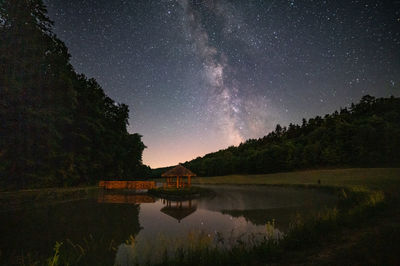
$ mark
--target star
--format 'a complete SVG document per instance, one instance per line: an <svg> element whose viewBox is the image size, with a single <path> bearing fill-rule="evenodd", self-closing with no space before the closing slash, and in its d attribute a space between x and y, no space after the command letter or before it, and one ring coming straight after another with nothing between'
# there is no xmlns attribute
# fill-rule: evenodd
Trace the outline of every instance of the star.
<svg viewBox="0 0 400 266"><path fill-rule="evenodd" d="M173 165L221 149L238 144L246 139L262 137L274 129L277 123L283 126L293 123L301 123L302 119L326 114L368 94L376 96L399 95L400 59L399 4L395 2L385 4L377 0L369 1L367 5L361 1L230 1L226 0L210 1L173 0L169 1L108 1L86 0L79 1L45 0L51 18L54 22L54 32L68 47L74 69L78 72L95 78L109 96L116 101L128 104L130 108L129 129L131 133L139 132L148 148L143 155L144 163L154 167ZM176 143L174 155L168 154L168 143Z"/></svg>

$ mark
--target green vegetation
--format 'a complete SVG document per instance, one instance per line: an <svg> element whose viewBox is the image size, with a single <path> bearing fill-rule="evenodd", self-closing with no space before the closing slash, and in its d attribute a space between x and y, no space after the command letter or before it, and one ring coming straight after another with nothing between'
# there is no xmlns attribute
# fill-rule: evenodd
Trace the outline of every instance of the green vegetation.
<svg viewBox="0 0 400 266"><path fill-rule="evenodd" d="M301 125L280 126L263 138L248 140L237 147L231 147L185 163L185 166L201 176L228 175L194 179L200 184L246 184L320 187L337 194L340 199L338 207L308 218L300 217L294 221L291 230L279 241L266 237L263 242L251 247L239 242L230 250L223 250L210 245L196 245L178 250L173 256L165 257L163 265L211 264L232 265L277 263L286 264L300 263L307 264L399 264L400 210L400 168L366 168L323 170L309 170L289 173L265 174L300 169L338 167L383 167L400 165L400 98L376 98L366 95L359 103L324 116L303 120ZM129 111L127 105L114 102L95 80L76 73L71 64L67 48L52 31L52 24L42 0L0 0L0 188L5 189L18 189L38 187L89 185L101 179L123 179L148 175L149 168L142 164L142 153L145 147L139 134L129 134L127 130ZM63 213L54 205L50 210L34 209L39 215L22 209L2 220L2 259L10 264L33 265L38 261L43 262L42 254L36 254L36 247L49 252L49 246L56 244L53 255L49 254L48 265L96 265L100 261L112 265L117 244L125 241L126 232L135 235L140 229L138 218L139 205L121 205L116 208L100 207L94 202L88 202L84 210L72 205ZM0 193L0 206L2 211L48 202L54 202L83 197L97 188L47 189ZM40 229L55 223L50 220L65 217L65 222L55 235L40 234L41 239L30 239L29 224L19 224L21 216L40 218ZM82 227L87 229L96 224L95 235L80 244L82 233L75 230L80 220L74 220L74 213L99 212L100 221L89 221ZM190 196L207 193L202 189L193 187L189 189L155 190L151 192L171 196ZM25 237L23 244L7 229L18 225ZM121 227L125 227L120 236L111 231L104 232L104 228ZM12 254L12 248L23 245L27 254ZM120 212L128 213L125 223L116 218ZM67 237L72 241L67 243L56 242ZM156 175L165 169L156 169ZM274 226L270 223L267 232Z"/></svg>
<svg viewBox="0 0 400 266"><path fill-rule="evenodd" d="M286 185L323 186L346 187L362 187L374 190L378 190L393 191L400 186L400 168L351 168L349 169L335 169L313 170L309 170L290 172L259 175L233 175L209 177L197 177L192 179L192 183L205 184L232 184L243 185L247 184L266 185ZM318 184L318 180L320 180L320 184Z"/></svg>
<svg viewBox="0 0 400 266"><path fill-rule="evenodd" d="M21 188L86 184L92 184L101 179L132 177L144 173L148 168L142 165L142 152L145 147L140 135L127 133L128 115L128 105L116 103L106 95L100 85L93 79L88 79L82 74L77 74L71 65L67 47L52 31L52 21L48 18L46 8L41 0L0 0L0 120L1 124L0 143L0 186L8 188Z"/></svg>
<svg viewBox="0 0 400 266"><path fill-rule="evenodd" d="M291 124L287 127L282 127L278 124L275 130L266 136L259 139L250 139L236 147L232 147L197 158L184 164L188 168L200 176L211 176L235 174L257 174L279 172L300 169L331 167L384 167L393 166L398 167L400 163L400 98L376 98L367 95L363 97L357 105L352 104L349 109L345 108L323 117L317 116L308 120L303 119L302 125Z"/></svg>
<svg viewBox="0 0 400 266"><path fill-rule="evenodd" d="M142 153L145 148L140 135L127 133L129 111L127 105L114 102L94 79L88 79L82 74L76 73L71 65L67 47L52 31L52 24L42 0L1 0L0 13L0 65L0 119L2 127L0 141L0 187L11 189L52 186L67 186L83 184L93 184L100 179L126 179L138 176L143 177L150 175L150 169L142 164ZM357 104L325 116L304 120L301 125L291 124L287 127L276 126L276 130L257 140L251 139L236 147L231 147L185 163L187 167L201 176L209 176L233 174L258 174L319 167L398 166L400 162L400 99L394 97L377 99L367 95ZM152 176L157 176L166 169L154 169Z"/></svg>

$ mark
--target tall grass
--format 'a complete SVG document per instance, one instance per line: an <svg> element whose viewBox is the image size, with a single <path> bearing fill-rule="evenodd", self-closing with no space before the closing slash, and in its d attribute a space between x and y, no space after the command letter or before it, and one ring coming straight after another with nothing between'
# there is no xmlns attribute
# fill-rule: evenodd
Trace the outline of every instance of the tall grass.
<svg viewBox="0 0 400 266"><path fill-rule="evenodd" d="M64 244L61 242L56 242L54 249L54 255L46 261L48 262L47 265L50 266L55 266L59 265L59 260L60 254L59 256L60 247Z"/></svg>

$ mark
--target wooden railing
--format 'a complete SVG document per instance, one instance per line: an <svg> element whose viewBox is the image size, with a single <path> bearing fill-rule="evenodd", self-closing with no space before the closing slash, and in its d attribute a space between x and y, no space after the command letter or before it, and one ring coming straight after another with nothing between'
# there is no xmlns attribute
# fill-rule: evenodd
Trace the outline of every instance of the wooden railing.
<svg viewBox="0 0 400 266"><path fill-rule="evenodd" d="M190 187L191 185L186 182L182 182L178 184L178 187L177 186L176 182L171 182L169 183L164 183L163 186L164 188L181 188Z"/></svg>
<svg viewBox="0 0 400 266"><path fill-rule="evenodd" d="M155 201L156 200L152 197L144 194L132 194L134 195L126 194L102 194L104 193L100 194L98 198L98 202L105 203L130 203L134 204L141 203L154 203Z"/></svg>

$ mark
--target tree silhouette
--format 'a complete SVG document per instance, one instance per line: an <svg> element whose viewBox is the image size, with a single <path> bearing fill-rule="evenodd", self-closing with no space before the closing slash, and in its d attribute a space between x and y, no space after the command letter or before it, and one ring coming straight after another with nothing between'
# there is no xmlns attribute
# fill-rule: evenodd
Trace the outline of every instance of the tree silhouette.
<svg viewBox="0 0 400 266"><path fill-rule="evenodd" d="M52 21L48 18L46 8L41 0L3 0L0 5L0 118L1 125L0 138L0 181L4 186L20 188L24 187L57 185L61 186L92 183L102 178L124 177L126 178L143 173L148 169L142 165L141 157L144 147L139 134L130 135L126 128L129 116L128 105L116 103L106 95L100 85L93 79L88 79L83 75L76 74L70 63L70 56L66 47L52 32Z"/></svg>

